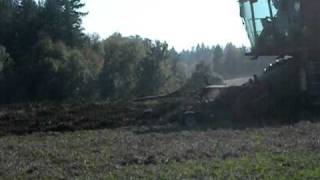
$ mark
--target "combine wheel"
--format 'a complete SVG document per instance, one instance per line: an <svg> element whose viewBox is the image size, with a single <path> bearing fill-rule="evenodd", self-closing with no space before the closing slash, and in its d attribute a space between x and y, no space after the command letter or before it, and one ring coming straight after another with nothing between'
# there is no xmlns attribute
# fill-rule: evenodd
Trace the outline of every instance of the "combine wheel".
<svg viewBox="0 0 320 180"><path fill-rule="evenodd" d="M197 124L196 115L195 117L195 112L191 111L188 111L184 113L183 123L186 127L190 128L194 128Z"/></svg>

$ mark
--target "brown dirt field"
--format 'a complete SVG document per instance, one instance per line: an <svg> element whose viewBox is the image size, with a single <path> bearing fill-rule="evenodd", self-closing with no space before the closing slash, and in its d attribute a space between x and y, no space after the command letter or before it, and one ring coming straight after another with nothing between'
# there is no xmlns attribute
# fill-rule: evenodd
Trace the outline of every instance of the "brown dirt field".
<svg viewBox="0 0 320 180"><path fill-rule="evenodd" d="M166 122L161 122L161 115L165 114L166 110L154 110L151 116L143 111L150 106L128 104L124 105L90 104L78 106L68 105L31 105L19 105L0 108L0 130L3 135L0 139L0 179L7 179L140 179L264 179L262 175L270 173L274 179L278 173L285 178L293 176L301 177L297 169L308 170L301 173L320 178L317 174L320 166L320 124L306 121L293 125L288 125L276 127L250 128L239 130L226 129L214 130L207 128L189 129L174 123Z"/></svg>

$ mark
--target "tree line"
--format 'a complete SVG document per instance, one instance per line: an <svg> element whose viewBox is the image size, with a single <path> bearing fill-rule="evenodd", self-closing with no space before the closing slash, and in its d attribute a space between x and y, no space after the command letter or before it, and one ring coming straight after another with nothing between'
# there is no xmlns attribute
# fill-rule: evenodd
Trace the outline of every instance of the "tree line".
<svg viewBox="0 0 320 180"><path fill-rule="evenodd" d="M238 48L231 44L222 47L218 45L213 47L208 47L202 44L191 49L179 52L169 46L166 42L156 41L138 36L123 37L120 33L115 33L106 39L102 39L95 34L84 34L82 24L82 19L87 13L80 10L86 5L80 0L0 0L0 103L40 101L91 100L126 100L142 96L170 92L187 85L193 86L192 82L202 82L198 86L208 83L219 83L221 78L230 78L260 72L266 64L265 62L251 62L243 55L242 48Z"/></svg>

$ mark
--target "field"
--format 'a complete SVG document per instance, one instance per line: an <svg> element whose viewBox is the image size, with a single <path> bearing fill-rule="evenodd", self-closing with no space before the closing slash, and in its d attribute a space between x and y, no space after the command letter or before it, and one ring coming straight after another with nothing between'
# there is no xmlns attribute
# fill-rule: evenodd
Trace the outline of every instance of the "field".
<svg viewBox="0 0 320 180"><path fill-rule="evenodd" d="M167 114L170 106L160 110L154 110L150 116L143 105L112 105L93 104L80 106L70 105L14 105L1 108L0 115L0 179L140 179L320 179L320 123L314 123L303 121L293 125L286 125L274 127L235 129L188 128L160 115Z"/></svg>

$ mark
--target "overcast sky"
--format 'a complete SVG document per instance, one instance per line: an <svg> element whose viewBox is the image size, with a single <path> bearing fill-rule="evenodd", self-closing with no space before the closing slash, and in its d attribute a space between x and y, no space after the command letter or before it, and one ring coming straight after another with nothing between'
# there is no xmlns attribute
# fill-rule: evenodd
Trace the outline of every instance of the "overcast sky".
<svg viewBox="0 0 320 180"><path fill-rule="evenodd" d="M132 35L139 35L146 38L155 39L163 41L167 41L170 46L174 46L178 50L189 49L198 43L203 43L210 45L220 44L224 45L228 42L232 42L238 46L244 45L249 46L249 42L240 18L237 0L84 0L89 15L85 17L83 22L86 32L91 33L97 33L103 38L107 37L115 32L119 32L125 36Z"/></svg>

